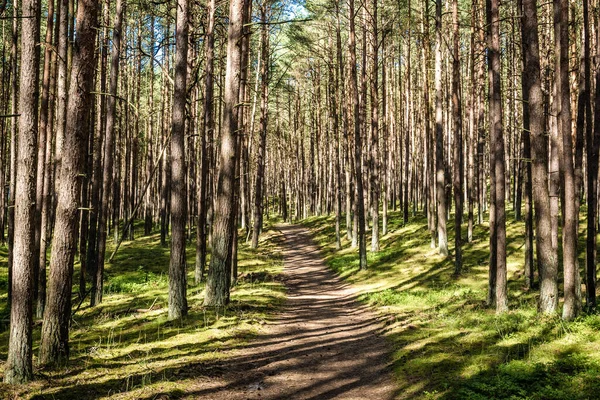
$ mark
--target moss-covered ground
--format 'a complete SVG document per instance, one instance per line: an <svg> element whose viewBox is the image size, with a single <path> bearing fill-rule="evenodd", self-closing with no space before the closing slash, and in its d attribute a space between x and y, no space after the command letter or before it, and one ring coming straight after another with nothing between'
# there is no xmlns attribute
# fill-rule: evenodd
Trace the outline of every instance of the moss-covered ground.
<svg viewBox="0 0 600 400"><path fill-rule="evenodd" d="M169 247L161 247L159 233L124 243L111 264L107 265L104 298L102 305L90 308L87 298L77 310L80 302L74 286L71 334L71 358L68 364L54 371L35 369L35 382L21 387L11 387L0 383L0 398L79 399L115 398L124 399L147 399L160 398L159 394L164 392L184 394L191 380L200 376L212 376L215 361L229 357L232 350L241 347L260 332L261 328L272 316L285 297L284 288L278 277L284 266L280 249L281 233L267 228L258 251L251 249L241 240L239 250L239 282L232 291L231 306L218 312L202 307L204 283L196 287L193 280L195 249L193 244L188 245L188 294L189 314L184 320L171 322L167 318ZM0 361L6 360L8 342L7 280L7 247L0 247L0 312L2 323L0 330ZM35 321L33 342L35 356L39 345L41 321Z"/></svg>
<svg viewBox="0 0 600 400"><path fill-rule="evenodd" d="M394 344L393 364L402 398L464 399L597 399L600 395L600 315L593 312L582 316L573 322L564 323L558 317L540 316L536 313L537 290L527 290L524 285L523 271L524 259L524 223L512 221L509 214L507 226L507 245L510 313L499 316L485 304L488 275L489 242L487 223L476 227L473 242L463 245L464 271L459 277L454 276L453 252L454 234L449 224L450 257L444 260L431 245L425 217L416 215L404 226L400 212L392 212L390 216L389 233L381 238L381 251L368 254L368 270L359 271L358 252L344 236L342 250L335 250L335 225L333 217L316 217L305 222L322 248L328 263L339 275L359 288L362 294L360 298L378 311L385 325L384 333ZM581 267L585 253L581 234ZM370 250L370 236L367 241ZM466 226L463 231L466 239Z"/></svg>

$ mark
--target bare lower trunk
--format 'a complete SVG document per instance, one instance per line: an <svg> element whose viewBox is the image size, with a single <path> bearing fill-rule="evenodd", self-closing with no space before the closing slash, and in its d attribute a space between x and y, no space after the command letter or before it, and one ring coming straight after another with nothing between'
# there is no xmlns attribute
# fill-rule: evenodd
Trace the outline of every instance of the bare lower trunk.
<svg viewBox="0 0 600 400"><path fill-rule="evenodd" d="M241 70L241 47L243 28L244 0L232 0L230 4L227 51L227 63L224 93L223 126L221 138L221 149L216 198L215 214L212 237L212 251L209 271L207 281L204 305L212 307L223 307L229 303L229 280L228 259L232 245L234 223L233 218L235 214L234 205L234 196L237 136L239 113L237 112Z"/></svg>
<svg viewBox="0 0 600 400"><path fill-rule="evenodd" d="M12 295L10 313L10 331L7 363L5 369L4 381L11 384L24 383L33 378L32 363L32 313L36 256L32 250L36 247L34 242L35 230L36 178L38 126L38 114L39 42L39 24L40 4L39 0L22 0L22 14L33 17L21 19L21 67L19 81L19 132L17 140L17 160L14 221L14 236L12 266Z"/></svg>
<svg viewBox="0 0 600 400"><path fill-rule="evenodd" d="M548 141L545 135L544 100L541 85L537 8L537 0L523 0L523 10L524 52L526 53L523 80L527 87L529 106L532 155L532 179L536 234L536 251L540 280L540 289L539 312L551 314L556 312L558 304L558 295L557 278L558 262L556 253L552 244L552 236L550 202L548 183Z"/></svg>
<svg viewBox="0 0 600 400"><path fill-rule="evenodd" d="M172 116L171 159L171 220L172 228L171 255L169 269L169 299L168 316L170 320L179 319L187 315L186 274L186 236L185 232L187 204L185 176L185 155L184 151L185 117L187 90L188 25L188 0L178 0L177 9L177 14L175 70L175 81Z"/></svg>
<svg viewBox="0 0 600 400"><path fill-rule="evenodd" d="M63 144L63 157L60 170L60 187L57 204L55 233L51 251L50 272L48 284L48 301L42 331L40 350L40 365L58 365L69 358L69 324L71 316L71 301L73 266L77 245L80 199L82 180L81 175L85 167L86 155L85 146L87 142L89 114L90 94L92 88L95 59L94 51L97 26L97 3L90 0L79 0L77 19L77 37L73 59L73 80L70 87L67 115L67 124Z"/></svg>
<svg viewBox="0 0 600 400"><path fill-rule="evenodd" d="M446 186L444 148L443 115L442 110L442 42L442 4L441 0L436 0L436 36L435 59L435 89L436 93L435 104L435 121L436 143L436 180L437 214L438 246L439 253L444 257L448 257L448 248L446 226L447 211L446 196Z"/></svg>

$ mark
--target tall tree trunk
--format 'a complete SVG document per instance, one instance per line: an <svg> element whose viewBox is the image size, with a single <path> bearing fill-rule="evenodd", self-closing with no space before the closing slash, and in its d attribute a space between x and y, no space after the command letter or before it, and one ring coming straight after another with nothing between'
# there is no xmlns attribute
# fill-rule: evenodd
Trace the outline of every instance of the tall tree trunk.
<svg viewBox="0 0 600 400"><path fill-rule="evenodd" d="M463 159L462 118L462 107L460 95L460 72L459 49L460 40L459 25L458 0L453 0L453 64L452 95L454 135L454 168L453 185L455 208L455 274L459 275L462 270L462 234L461 229L463 209L463 176L464 172Z"/></svg>
<svg viewBox="0 0 600 400"><path fill-rule="evenodd" d="M205 306L221 307L229 304L229 276L228 263L232 242L234 226L233 216L235 215L234 204L234 196L237 136L239 114L237 110L239 99L239 94L241 70L241 43L243 39L244 0L234 0L230 1L227 52L227 62L224 92L224 115L221 139L221 148L216 198L216 209L212 237L212 250L204 302Z"/></svg>
<svg viewBox="0 0 600 400"><path fill-rule="evenodd" d="M495 263L490 264L490 274L496 273L494 279L490 279L490 286L495 284L495 304L497 313L502 313L508 311L507 284L506 251L505 183L505 168L501 89L500 32L499 0L488 0L489 44L490 112L490 138L492 161L490 168L494 170L495 187L490 196L494 199L495 216L493 222L490 216L490 224L494 224L494 233L493 237L495 248Z"/></svg>
<svg viewBox="0 0 600 400"><path fill-rule="evenodd" d="M185 118L187 91L188 23L188 0L178 0L177 5L176 32L175 80L172 115L171 162L171 220L172 228L171 255L169 269L169 297L168 316L170 320L179 319L187 315L187 298L186 291L187 287L186 274L186 232L185 234L187 202L185 178L185 152L184 148L185 134Z"/></svg>
<svg viewBox="0 0 600 400"><path fill-rule="evenodd" d="M77 15L77 33L73 56L72 77L70 88L67 115L67 124L63 144L63 156L60 172L60 189L58 193L55 233L51 251L50 270L48 285L48 299L42 331L39 360L41 365L58 365L69 358L69 325L71 317L71 299L74 256L77 250L77 241L82 173L85 167L88 126L95 60L95 48L97 25L97 2L90 0L79 0Z"/></svg>
<svg viewBox="0 0 600 400"><path fill-rule="evenodd" d="M349 0L349 37L348 41L349 53L350 85L350 96L352 99L354 118L354 136L355 140L354 147L355 176L356 190L356 203L355 210L357 218L357 237L359 245L359 261L361 269L367 269L365 227L365 212L363 188L362 163L361 124L357 74L356 65L356 41L355 18L354 0Z"/></svg>
<svg viewBox="0 0 600 400"><path fill-rule="evenodd" d="M268 109L269 81L269 34L267 22L267 5L265 1L260 6L261 18L261 68L260 72L261 84L261 97L259 131L259 139L257 153L257 163L255 184L254 213L251 248L257 248L260 233L262 229L263 213L263 189L265 177L265 162L267 138L268 120L269 113Z"/></svg>
<svg viewBox="0 0 600 400"><path fill-rule="evenodd" d="M577 223L579 215L573 159L571 103L569 75L569 7L568 0L554 0L554 15L556 50L556 83L558 96L555 100L559 103L558 125L559 129L559 158L564 177L561 181L562 197L564 202L563 207L564 211L562 237L565 300L562 317L566 320L572 320L579 314L581 307L580 281L577 254Z"/></svg>
<svg viewBox="0 0 600 400"><path fill-rule="evenodd" d="M204 131L201 135L201 154L202 158L200 175L199 202L196 253L195 279L196 285L202 281L204 274L206 262L206 234L208 175L209 160L208 155L207 137L210 137L215 128L214 113L214 44L215 40L214 35L216 0L208 0L207 5L207 26L205 34L205 56L206 60L205 73L204 114L203 113L204 127Z"/></svg>
<svg viewBox="0 0 600 400"><path fill-rule="evenodd" d="M532 174L536 237L536 250L537 260L540 277L540 298L538 306L541 313L552 314L556 312L558 304L558 288L557 284L558 262L557 256L552 244L552 236L550 202L548 182L548 141L545 133L544 100L541 84L537 7L537 0L523 0L523 49L526 61L523 73L523 80L528 94L532 155Z"/></svg>
<svg viewBox="0 0 600 400"><path fill-rule="evenodd" d="M39 39L40 33L39 22L41 5L39 0L22 0L22 15L31 16L21 21L21 67L19 81L19 129L17 141L17 155L14 224L14 235L12 269L12 295L10 313L10 330L8 356L4 379L6 383L25 383L33 378L32 365L32 331L34 280L34 267L36 263L35 242L36 167L37 161L39 74Z"/></svg>
<svg viewBox="0 0 600 400"><path fill-rule="evenodd" d="M531 79L526 73L529 64L528 43L529 38L526 29L525 12L523 4L523 0L518 0L517 5L518 11L521 16L521 41L523 70L522 83L522 90L523 104L522 102L523 128L521 133L522 141L522 157L521 166L525 171L525 263L524 268L525 282L526 288L532 288L534 284L534 278L533 233L532 182L531 126L530 101L530 94L532 82L535 78Z"/></svg>
<svg viewBox="0 0 600 400"><path fill-rule="evenodd" d="M437 209L438 249L441 256L448 257L448 249L446 225L447 212L446 195L446 181L444 149L443 115L442 110L443 93L442 88L442 0L436 0L436 28L435 63L435 89L436 93L435 104L435 120L436 142L436 185Z"/></svg>
<svg viewBox="0 0 600 400"><path fill-rule="evenodd" d="M41 245L42 227L42 211L44 199L44 183L46 171L46 150L48 127L52 122L49 118L49 106L51 71L52 45L54 17L54 0L49 0L46 24L44 62L42 84L42 94L40 103L38 149L37 158L36 208L35 237L35 245L34 276L38 279L35 283L36 305L36 317L42 319L45 304L46 288L46 270L45 255L42 260L40 253L43 246Z"/></svg>
<svg viewBox="0 0 600 400"><path fill-rule="evenodd" d="M98 239L96 268L95 285L96 289L95 294L95 304L100 304L102 301L103 287L103 276L106 246L109 205L109 200L111 199L114 158L115 131L116 117L116 99L118 87L119 69L119 61L121 46L121 37L123 21L123 17L126 5L122 3L125 0L116 0L116 6L115 25L114 23L111 57L111 63L109 87L109 92L107 98L107 108L104 159L103 175L101 198L101 203L98 209Z"/></svg>
<svg viewBox="0 0 600 400"><path fill-rule="evenodd" d="M596 254L597 218L598 202L597 198L598 186L599 153L600 145L600 68L597 67L600 63L600 30L596 29L596 51L597 59L596 63L595 84L593 128L593 133L591 128L592 122L591 109L586 114L586 121L587 179L587 203L588 208L587 223L586 254L586 299L588 308L594 308L596 305L596 282L597 278L596 269ZM587 48L587 56L584 55L584 62L586 62L586 74L588 81L586 83L589 88L591 77L589 72L590 66L589 23L588 17L584 19L584 29L586 29L587 47L584 43L584 52ZM584 11L588 6L588 0L584 0ZM589 104L591 99L587 99ZM587 15L586 10L583 14Z"/></svg>
<svg viewBox="0 0 600 400"><path fill-rule="evenodd" d="M378 91L379 89L378 80L378 37L377 4L378 0L373 0L371 14L372 22L371 43L371 76L370 80L371 110L371 192L372 196L371 201L372 235L371 251L375 252L379 251L379 207L380 193L379 170L379 101Z"/></svg>

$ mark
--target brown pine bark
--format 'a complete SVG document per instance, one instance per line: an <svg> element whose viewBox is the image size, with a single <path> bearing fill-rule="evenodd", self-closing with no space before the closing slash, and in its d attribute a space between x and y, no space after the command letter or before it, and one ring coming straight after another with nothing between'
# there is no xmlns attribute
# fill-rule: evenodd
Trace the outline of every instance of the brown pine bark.
<svg viewBox="0 0 600 400"><path fill-rule="evenodd" d="M424 0L422 7L422 30L424 38L424 42L422 48L422 54L424 73L423 101L424 115L424 129L426 153L427 185L428 208L427 212L428 220L428 227L431 237L431 242L430 246L433 250L436 246L436 214L435 183L435 157L433 144L435 140L431 127L430 85L430 76L429 71L430 59L429 16L429 0Z"/></svg>
<svg viewBox="0 0 600 400"><path fill-rule="evenodd" d="M48 126L51 125L49 118L50 87L51 73L52 43L54 18L54 0L49 0L47 13L45 43L43 75L42 82L42 93L40 102L39 129L37 162L36 203L35 244L34 276L38 279L35 283L36 307L36 318L42 318L45 304L46 288L46 271L45 254L42 260L40 253L43 247L41 243L42 229L42 211L44 199L44 183L46 172L46 150L48 131Z"/></svg>
<svg viewBox="0 0 600 400"><path fill-rule="evenodd" d="M261 97L258 146L257 153L257 163L254 195L254 212L251 247L257 248L260 233L262 229L263 215L263 189L265 177L265 164L267 137L269 110L268 111L269 87L269 33L267 23L267 5L265 1L260 5L261 21L261 68L260 72L261 86Z"/></svg>
<svg viewBox="0 0 600 400"><path fill-rule="evenodd" d="M244 0L231 0L230 5L227 50L227 61L224 94L223 124L222 128L220 162L219 166L213 230L212 237L212 249L210 265L207 281L204 305L211 307L223 307L229 303L229 279L228 260L232 244L234 224L233 217L235 213L234 206L234 196L237 136L239 114L237 110L239 103L239 95L241 68L241 43L243 38Z"/></svg>
<svg viewBox="0 0 600 400"><path fill-rule="evenodd" d="M464 166L463 159L462 118L462 105L460 95L460 73L459 46L460 42L459 27L458 0L453 0L452 8L453 16L453 63L452 86L452 102L454 133L454 166L453 187L455 207L455 219L454 223L455 231L455 275L459 275L462 270L462 233L461 229L463 209L463 182Z"/></svg>
<svg viewBox="0 0 600 400"><path fill-rule="evenodd" d="M39 77L39 32L40 0L22 0L22 14L30 17L21 20L21 57L19 82L18 119L19 129L17 141L17 154L14 223L14 236L12 266L12 297L10 307L10 330L8 356L4 378L5 383L25 383L33 378L32 365L32 332L34 280L37 254L31 250L36 248L35 241L36 169L37 160Z"/></svg>
<svg viewBox="0 0 600 400"><path fill-rule="evenodd" d="M169 320L180 319L187 315L187 284L186 273L187 269L186 260L186 218L187 204L185 174L185 151L184 147L185 135L185 120L187 89L188 33L188 0L178 0L177 5L176 32L175 80L172 115L171 136L171 220L172 228L171 251L169 270L169 297L168 316Z"/></svg>
<svg viewBox="0 0 600 400"><path fill-rule="evenodd" d="M98 208L98 245L97 243L96 279L95 304L100 304L102 301L103 287L103 276L106 246L108 217L113 181L114 149L115 142L116 108L116 98L118 89L119 69L119 62L121 47L121 39L123 20L126 5L123 0L117 0L116 5L115 24L114 22L111 56L111 62L109 84L109 90L107 98L107 108L104 159L101 199L101 203Z"/></svg>
<svg viewBox="0 0 600 400"><path fill-rule="evenodd" d="M196 253L195 278L196 285L203 280L206 262L206 228L207 212L208 170L209 164L207 139L215 129L214 112L214 44L215 40L214 35L216 0L207 0L207 25L205 35L205 77L203 123L204 131L201 135L201 166L199 192L198 219Z"/></svg>
<svg viewBox="0 0 600 400"><path fill-rule="evenodd" d="M532 180L535 217L537 263L540 276L540 298L538 306L540 312L548 314L556 313L558 304L558 292L557 281L558 261L557 256L552 244L551 211L548 181L548 141L545 135L544 100L541 83L537 6L537 0L523 0L523 46L526 62L524 66L523 78L528 94L532 155Z"/></svg>
<svg viewBox="0 0 600 400"><path fill-rule="evenodd" d="M525 180L524 184L525 188L525 259L524 267L525 283L527 288L532 288L534 284L534 272L533 239L534 235L532 202L533 198L532 174L531 133L530 93L532 84L535 78L530 79L526 74L529 63L529 55L527 50L529 37L526 31L525 13L524 11L523 0L518 0L517 5L518 12L521 13L521 38L523 73L522 80L522 93L523 101L522 105L523 125L523 129L521 133L522 140L522 166L520 167L524 169Z"/></svg>
<svg viewBox="0 0 600 400"><path fill-rule="evenodd" d="M596 246L598 206L597 194L598 190L598 171L600 143L600 68L596 67L595 84L593 126L593 133L590 128L586 128L586 144L588 166L587 171L587 181L588 185L587 192L588 207L587 226L588 229L586 243L586 299L588 308L593 308L596 304L596 282L597 278L596 267L596 257L597 253ZM596 54L600 54L600 30L596 30ZM590 60L589 42L587 46L587 57L584 56L584 61L588 64L585 69L589 68ZM588 116L587 124L591 126L592 122L591 110L590 109ZM590 26L587 17L584 21L584 27ZM584 0L584 6L588 6L588 0ZM588 28L586 37L590 36ZM597 57L597 66L600 61ZM591 79L590 73L586 75Z"/></svg>
<svg viewBox="0 0 600 400"><path fill-rule="evenodd" d="M352 102L354 117L354 153L356 193L355 211L357 218L357 237L359 248L359 263L361 269L367 269L365 227L365 212L363 186L362 165L362 152L361 123L358 87L358 81L356 67L356 41L355 18L354 0L349 0L349 37L348 41L349 55L350 83L350 95Z"/></svg>
<svg viewBox="0 0 600 400"><path fill-rule="evenodd" d="M576 180L573 161L573 156L571 104L569 73L569 5L568 0L554 0L554 13L556 57L556 75L557 99L559 110L558 119L559 143L559 157L563 178L561 182L564 215L563 220L562 240L564 279L564 304L562 316L564 320L572 320L581 312L581 300L579 268L577 258L577 243L578 239L577 224L579 214L576 189Z"/></svg>
<svg viewBox="0 0 600 400"><path fill-rule="evenodd" d="M447 212L446 195L446 171L444 151L444 142L443 121L442 104L443 98L442 83L442 0L436 0L436 26L435 30L436 34L435 55L435 121L436 143L436 180L437 214L438 246L439 253L444 257L448 257L448 249L446 225Z"/></svg>
<svg viewBox="0 0 600 400"><path fill-rule="evenodd" d="M58 194L54 239L52 245L48 286L48 299L42 329L39 361L41 365L57 365L67 360L69 356L69 325L71 317L71 302L73 263L77 248L80 196L82 181L82 172L85 167L86 146L89 126L90 104L95 61L95 46L97 26L97 5L95 1L87 0L79 0L77 15L77 33L73 56L72 77L68 99L67 122L63 144L63 155L60 172L60 187Z"/></svg>
<svg viewBox="0 0 600 400"><path fill-rule="evenodd" d="M377 7L378 0L373 0L371 8L372 30L370 37L371 74L370 81L371 121L371 157L370 161L371 165L371 206L372 232L371 251L375 252L379 251L379 209L380 193L379 170L379 97L378 93L379 89L378 78L379 71L378 64L378 19Z"/></svg>
<svg viewBox="0 0 600 400"><path fill-rule="evenodd" d="M502 313L508 311L506 255L506 228L505 205L505 160L502 113L500 48L500 35L499 28L500 24L499 5L499 0L487 0L488 7L489 37L489 51L490 107L489 115L490 121L490 129L491 163L490 168L494 170L493 179L495 185L490 195L494 200L494 220L490 215L490 225L494 225L493 243L495 250L492 254L495 258L495 263L490 264L490 286L494 285L494 291L496 313Z"/></svg>

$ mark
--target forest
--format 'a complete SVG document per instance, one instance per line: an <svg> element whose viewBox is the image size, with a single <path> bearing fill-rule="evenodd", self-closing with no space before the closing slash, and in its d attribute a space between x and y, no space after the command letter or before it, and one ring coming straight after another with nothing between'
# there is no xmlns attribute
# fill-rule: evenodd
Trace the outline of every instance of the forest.
<svg viewBox="0 0 600 400"><path fill-rule="evenodd" d="M597 239L600 226L600 0L0 0L0 357L0 398L23 399L594 399L600 392L600 316L597 305Z"/></svg>

